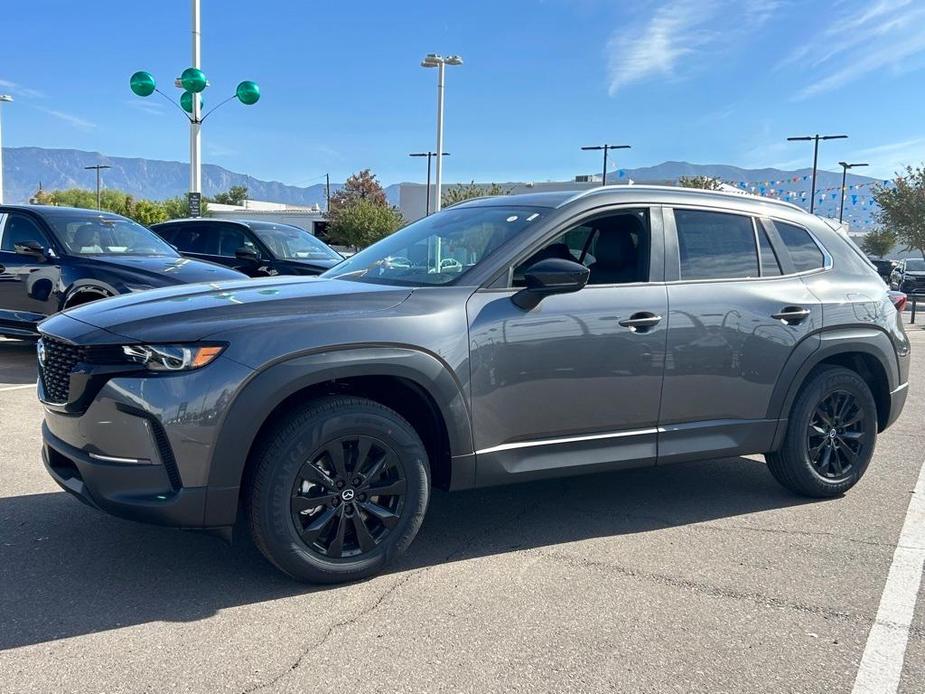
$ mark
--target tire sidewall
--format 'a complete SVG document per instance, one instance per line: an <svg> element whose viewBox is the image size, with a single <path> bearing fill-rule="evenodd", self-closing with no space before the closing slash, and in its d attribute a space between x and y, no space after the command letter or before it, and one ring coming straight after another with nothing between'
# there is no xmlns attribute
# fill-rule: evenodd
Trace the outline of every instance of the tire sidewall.
<svg viewBox="0 0 925 694"><path fill-rule="evenodd" d="M262 489L264 499L256 499L265 529L264 543L274 562L293 577L319 582L330 582L350 580L377 572L410 544L420 527L429 499L429 481L426 451L415 431L399 417L384 408L353 404L326 415L311 417L295 430L282 445L282 454L274 460L265 460L261 463L270 465L267 484ZM399 522L373 551L356 558L328 559L312 551L301 539L292 520L290 507L293 484L302 465L326 443L352 434L360 434L378 439L395 451L407 484Z"/></svg>

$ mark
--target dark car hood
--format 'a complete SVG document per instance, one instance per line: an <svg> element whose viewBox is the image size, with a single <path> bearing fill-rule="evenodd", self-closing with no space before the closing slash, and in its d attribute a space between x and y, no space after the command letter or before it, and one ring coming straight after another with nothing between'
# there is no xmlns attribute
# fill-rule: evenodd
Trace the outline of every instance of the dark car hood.
<svg viewBox="0 0 925 694"><path fill-rule="evenodd" d="M296 270L301 269L312 271L323 272L342 262L344 259L280 259L276 261L278 265L284 267L288 266Z"/></svg>
<svg viewBox="0 0 925 694"><path fill-rule="evenodd" d="M921 278L925 276L925 271L915 271L907 270L903 273L905 277Z"/></svg>
<svg viewBox="0 0 925 694"><path fill-rule="evenodd" d="M128 256L109 255L105 256L79 257L78 262L98 269L103 268L110 271L127 284L142 285L156 287L197 282L213 282L240 279L246 276L241 273L221 265L183 257L155 256Z"/></svg>
<svg viewBox="0 0 925 694"><path fill-rule="evenodd" d="M43 322L42 329L52 334L56 334L55 321L71 318L132 340L158 342L178 342L202 339L206 336L230 332L240 328L266 325L268 331L283 321L305 320L307 331L315 318L326 315L349 316L387 309L400 303L410 295L412 289L340 280L294 277L290 276L240 281L190 285L164 288L124 295L74 308Z"/></svg>

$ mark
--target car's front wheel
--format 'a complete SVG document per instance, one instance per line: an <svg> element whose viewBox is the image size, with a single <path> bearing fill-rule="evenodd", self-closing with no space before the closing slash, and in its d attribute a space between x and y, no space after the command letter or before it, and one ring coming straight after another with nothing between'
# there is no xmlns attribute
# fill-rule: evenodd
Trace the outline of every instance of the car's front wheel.
<svg viewBox="0 0 925 694"><path fill-rule="evenodd" d="M792 408L783 444L780 450L766 455L768 466L774 477L785 487L799 494L812 497L830 497L839 495L851 488L861 479L873 455L877 434L877 417L876 404L867 383L855 372L839 366L825 366L815 372L801 390Z"/></svg>
<svg viewBox="0 0 925 694"><path fill-rule="evenodd" d="M396 412L376 402L362 398L338 396L313 401L278 424L257 452L246 501L251 532L258 548L278 568L297 579L316 583L334 583L359 579L378 572L411 544L421 524L429 499L429 468L426 450L414 428Z"/></svg>

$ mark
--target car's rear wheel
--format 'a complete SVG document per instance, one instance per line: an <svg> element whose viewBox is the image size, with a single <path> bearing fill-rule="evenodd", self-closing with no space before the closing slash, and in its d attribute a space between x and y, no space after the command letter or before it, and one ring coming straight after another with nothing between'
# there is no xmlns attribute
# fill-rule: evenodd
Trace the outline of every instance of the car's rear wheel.
<svg viewBox="0 0 925 694"><path fill-rule="evenodd" d="M292 577L309 582L334 583L359 579L378 572L411 544L421 524L429 499L429 470L426 450L414 428L393 410L368 399L338 396L315 400L277 425L256 454L247 497L248 517L255 544L272 563Z"/></svg>
<svg viewBox="0 0 925 694"><path fill-rule="evenodd" d="M780 450L765 456L771 473L785 487L799 494L812 497L829 497L842 494L858 482L866 470L873 454L877 435L877 417L876 404L868 386L858 374L843 367L825 366L812 375L799 394L792 408L784 441Z"/></svg>

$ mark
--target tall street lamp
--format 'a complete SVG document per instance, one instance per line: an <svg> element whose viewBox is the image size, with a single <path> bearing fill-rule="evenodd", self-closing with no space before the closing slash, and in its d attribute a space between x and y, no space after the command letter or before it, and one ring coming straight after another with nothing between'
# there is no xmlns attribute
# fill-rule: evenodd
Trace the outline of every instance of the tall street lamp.
<svg viewBox="0 0 925 694"><path fill-rule="evenodd" d="M598 151L603 150L602 186L606 185L608 154L608 150L619 149L628 149L632 147L629 145L615 145L603 144L605 145L591 146L582 146L581 149L587 151Z"/></svg>
<svg viewBox="0 0 925 694"><path fill-rule="evenodd" d="M3 204L3 172L2 149L2 129L0 129L0 204ZM13 102L13 97L5 94L0 94L0 104ZM2 116L2 108L0 108L0 116Z"/></svg>
<svg viewBox="0 0 925 694"><path fill-rule="evenodd" d="M820 140L842 139L846 139L848 135L822 135L816 134L812 136L807 136L787 137L788 141L814 141L814 153L812 173L812 179L810 205L810 213L814 212L816 181L818 157L818 149Z"/></svg>
<svg viewBox="0 0 925 694"><path fill-rule="evenodd" d="M410 153L409 156L414 157L427 157L427 176L426 199L426 212L425 216L429 216L430 212L430 199L431 177L431 160L435 153L431 151L424 152ZM441 156L449 156L449 153L443 152Z"/></svg>
<svg viewBox="0 0 925 694"><path fill-rule="evenodd" d="M181 95L178 103L158 89L154 78L150 73L143 71L135 72L130 79L131 91L140 97L147 97L156 92L165 98L183 111L190 124L190 188L188 197L191 216L199 216L199 209L201 201L201 125L210 114L229 101L236 98L245 105L254 105L260 99L260 88L254 81L243 81L238 84L235 93L219 103L203 116L202 109L204 105L201 94L209 84L200 67L201 62L200 39L200 0L192 0L192 65L183 71L176 84L185 90Z"/></svg>
<svg viewBox="0 0 925 694"><path fill-rule="evenodd" d="M424 68L438 68L437 116L436 166L435 177L436 199L434 205L434 212L441 210L442 176L443 129L445 69L446 65L463 65L462 57L455 55L445 57L435 54L427 54L420 64Z"/></svg>
<svg viewBox="0 0 925 694"><path fill-rule="evenodd" d="M96 164L98 165L86 166L83 168L86 170L96 170L96 187L97 209L101 210L101 175L100 173L102 169L108 169L112 166Z"/></svg>
<svg viewBox="0 0 925 694"><path fill-rule="evenodd" d="M852 168L869 166L869 163L849 163L842 161L838 163L843 169L843 174L841 186L841 196L839 218L839 223L842 223L846 193L846 181L847 171Z"/></svg>

